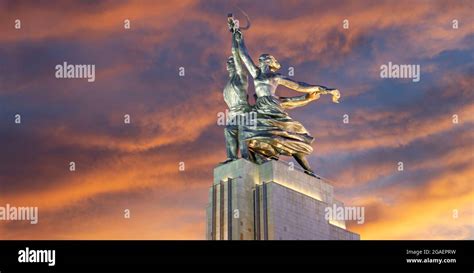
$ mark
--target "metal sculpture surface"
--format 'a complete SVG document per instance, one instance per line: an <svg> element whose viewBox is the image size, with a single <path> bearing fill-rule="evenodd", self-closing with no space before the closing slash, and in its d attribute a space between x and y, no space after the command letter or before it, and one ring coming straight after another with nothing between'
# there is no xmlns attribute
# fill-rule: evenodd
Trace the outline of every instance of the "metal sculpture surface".
<svg viewBox="0 0 474 273"><path fill-rule="evenodd" d="M293 120L285 110L306 105L312 101L319 99L320 95L331 94L333 103L339 103L340 94L338 90L319 85L313 85L293 80L278 73L281 64L270 54L261 54L257 63L253 62L245 44L242 30L239 26L239 22L229 13L228 20L228 26L232 36L232 54L227 63L227 69L229 73L229 81L224 90L224 98L233 116L251 112L256 112L255 126L240 125L236 127L227 126L225 130L228 159L223 163L237 159L237 148L241 151L242 157L258 163L267 160L274 159L278 160L281 155L292 156L301 166L307 174L315 176L306 158L313 150L311 144L314 139L300 122ZM256 98L256 104L250 107L247 99L248 79L248 74L250 74L254 82ZM282 85L293 90L307 94L293 97L280 97L276 95L278 85ZM247 15L247 28L251 25Z"/></svg>

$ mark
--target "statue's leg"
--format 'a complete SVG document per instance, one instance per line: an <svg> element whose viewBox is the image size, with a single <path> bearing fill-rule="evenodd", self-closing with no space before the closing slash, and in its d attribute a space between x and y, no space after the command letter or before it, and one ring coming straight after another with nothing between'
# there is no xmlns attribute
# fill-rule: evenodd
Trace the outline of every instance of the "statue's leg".
<svg viewBox="0 0 474 273"><path fill-rule="evenodd" d="M313 176L318 178L314 173L309 164L304 154L298 153L294 154L293 155L293 156L298 163L305 171L308 175Z"/></svg>
<svg viewBox="0 0 474 273"><path fill-rule="evenodd" d="M242 126L238 126L238 142L239 148L241 155L242 158L249 160L251 160L248 147L248 142L244 140L244 127Z"/></svg>
<svg viewBox="0 0 474 273"><path fill-rule="evenodd" d="M229 160L233 160L237 159L238 149L238 127L234 125L227 125L224 130L226 145L227 159Z"/></svg>

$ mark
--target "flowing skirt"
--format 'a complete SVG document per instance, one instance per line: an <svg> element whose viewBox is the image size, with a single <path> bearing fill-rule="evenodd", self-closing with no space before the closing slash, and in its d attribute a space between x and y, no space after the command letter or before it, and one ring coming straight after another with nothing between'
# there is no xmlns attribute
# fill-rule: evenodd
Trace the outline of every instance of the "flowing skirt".
<svg viewBox="0 0 474 273"><path fill-rule="evenodd" d="M307 155L313 151L311 144L314 139L307 131L302 124L292 119L282 108L278 99L273 96L264 96L257 98L253 111L257 111L257 120L255 126L248 126L244 128L244 138L248 143L249 150L253 152L264 156L268 158L278 159L279 155L283 155L292 156L293 154L300 153Z"/></svg>

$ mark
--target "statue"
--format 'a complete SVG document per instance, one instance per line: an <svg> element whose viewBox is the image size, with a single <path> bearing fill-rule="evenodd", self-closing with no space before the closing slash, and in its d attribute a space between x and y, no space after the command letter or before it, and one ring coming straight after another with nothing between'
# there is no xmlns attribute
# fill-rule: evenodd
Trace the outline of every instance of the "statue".
<svg viewBox="0 0 474 273"><path fill-rule="evenodd" d="M225 137L227 158L222 164L230 162L238 158L238 152L239 150L242 158L249 159L248 148L245 141L243 141L243 125L240 121L245 119L247 113L250 112L251 108L248 102L248 96L247 92L248 88L248 74L246 70L243 66L241 58L238 55L237 41L233 36L232 41L232 55L228 58L226 67L229 74L229 79L223 91L223 97L229 109L226 125L224 132ZM239 122L232 122L232 120L236 120ZM234 31L232 35L237 35ZM244 116L244 118L239 118L239 116Z"/></svg>
<svg viewBox="0 0 474 273"><path fill-rule="evenodd" d="M306 158L313 150L311 144L314 139L307 131L301 123L292 119L284 110L303 106L319 98L323 94L331 94L333 103L337 103L340 96L339 90L317 85L311 85L306 83L295 81L276 72L281 66L272 55L266 54L260 55L257 66L252 60L245 45L242 31L239 27L238 21L229 16L228 21L229 28L232 32L233 42L237 48L238 54L234 54L234 61L239 58L254 80L256 103L251 110L257 112L256 127L245 126L240 129L244 130L240 135L241 141L248 150L247 157L257 162L259 158L279 160L280 155L291 156L295 159L308 175L316 177ZM305 95L293 97L279 97L275 94L279 84L299 92L306 93Z"/></svg>

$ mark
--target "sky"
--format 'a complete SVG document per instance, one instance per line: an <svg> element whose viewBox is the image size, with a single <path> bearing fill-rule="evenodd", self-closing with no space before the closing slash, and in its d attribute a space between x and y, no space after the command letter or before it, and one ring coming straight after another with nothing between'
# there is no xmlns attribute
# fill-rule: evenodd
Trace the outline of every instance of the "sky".
<svg viewBox="0 0 474 273"><path fill-rule="evenodd" d="M288 110L291 116L302 123L315 138L310 163L318 174L331 180L337 198L349 205L365 207L365 223L348 222L348 229L361 234L363 240L430 239L474 239L474 33L472 1L279 1L122 1L0 1L0 206L39 206L39 222L35 225L22 221L0 221L0 239L205 239L205 210L214 167L226 158L223 130L217 123L217 114L226 110L221 91L229 78L224 66L230 53L231 37L226 24L227 13L232 12L243 21L238 6L251 17L252 27L243 33L250 53L255 61L261 53L270 53L282 64L280 73L287 75L290 67L294 69L293 79L340 89L340 104L334 104L328 95L302 108ZM83 79L56 79L55 66L65 61L71 64L95 64L97 77L93 83ZM421 65L420 81L380 78L380 66L388 63ZM277 95L300 94L279 86ZM76 162L76 171L69 171L69 162ZM15 124L15 114L21 114L21 124ZM130 115L131 124L124 124L124 115ZM21 29L14 28L16 19L21 20ZM123 28L125 19L130 20L130 29ZM130 219L123 218L125 209L130 210ZM343 28L344 19L349 20L349 28ZM184 67L185 75L179 76L179 67ZM349 116L349 123L343 123L344 114ZM399 162L403 162L403 171L399 171Z"/></svg>

